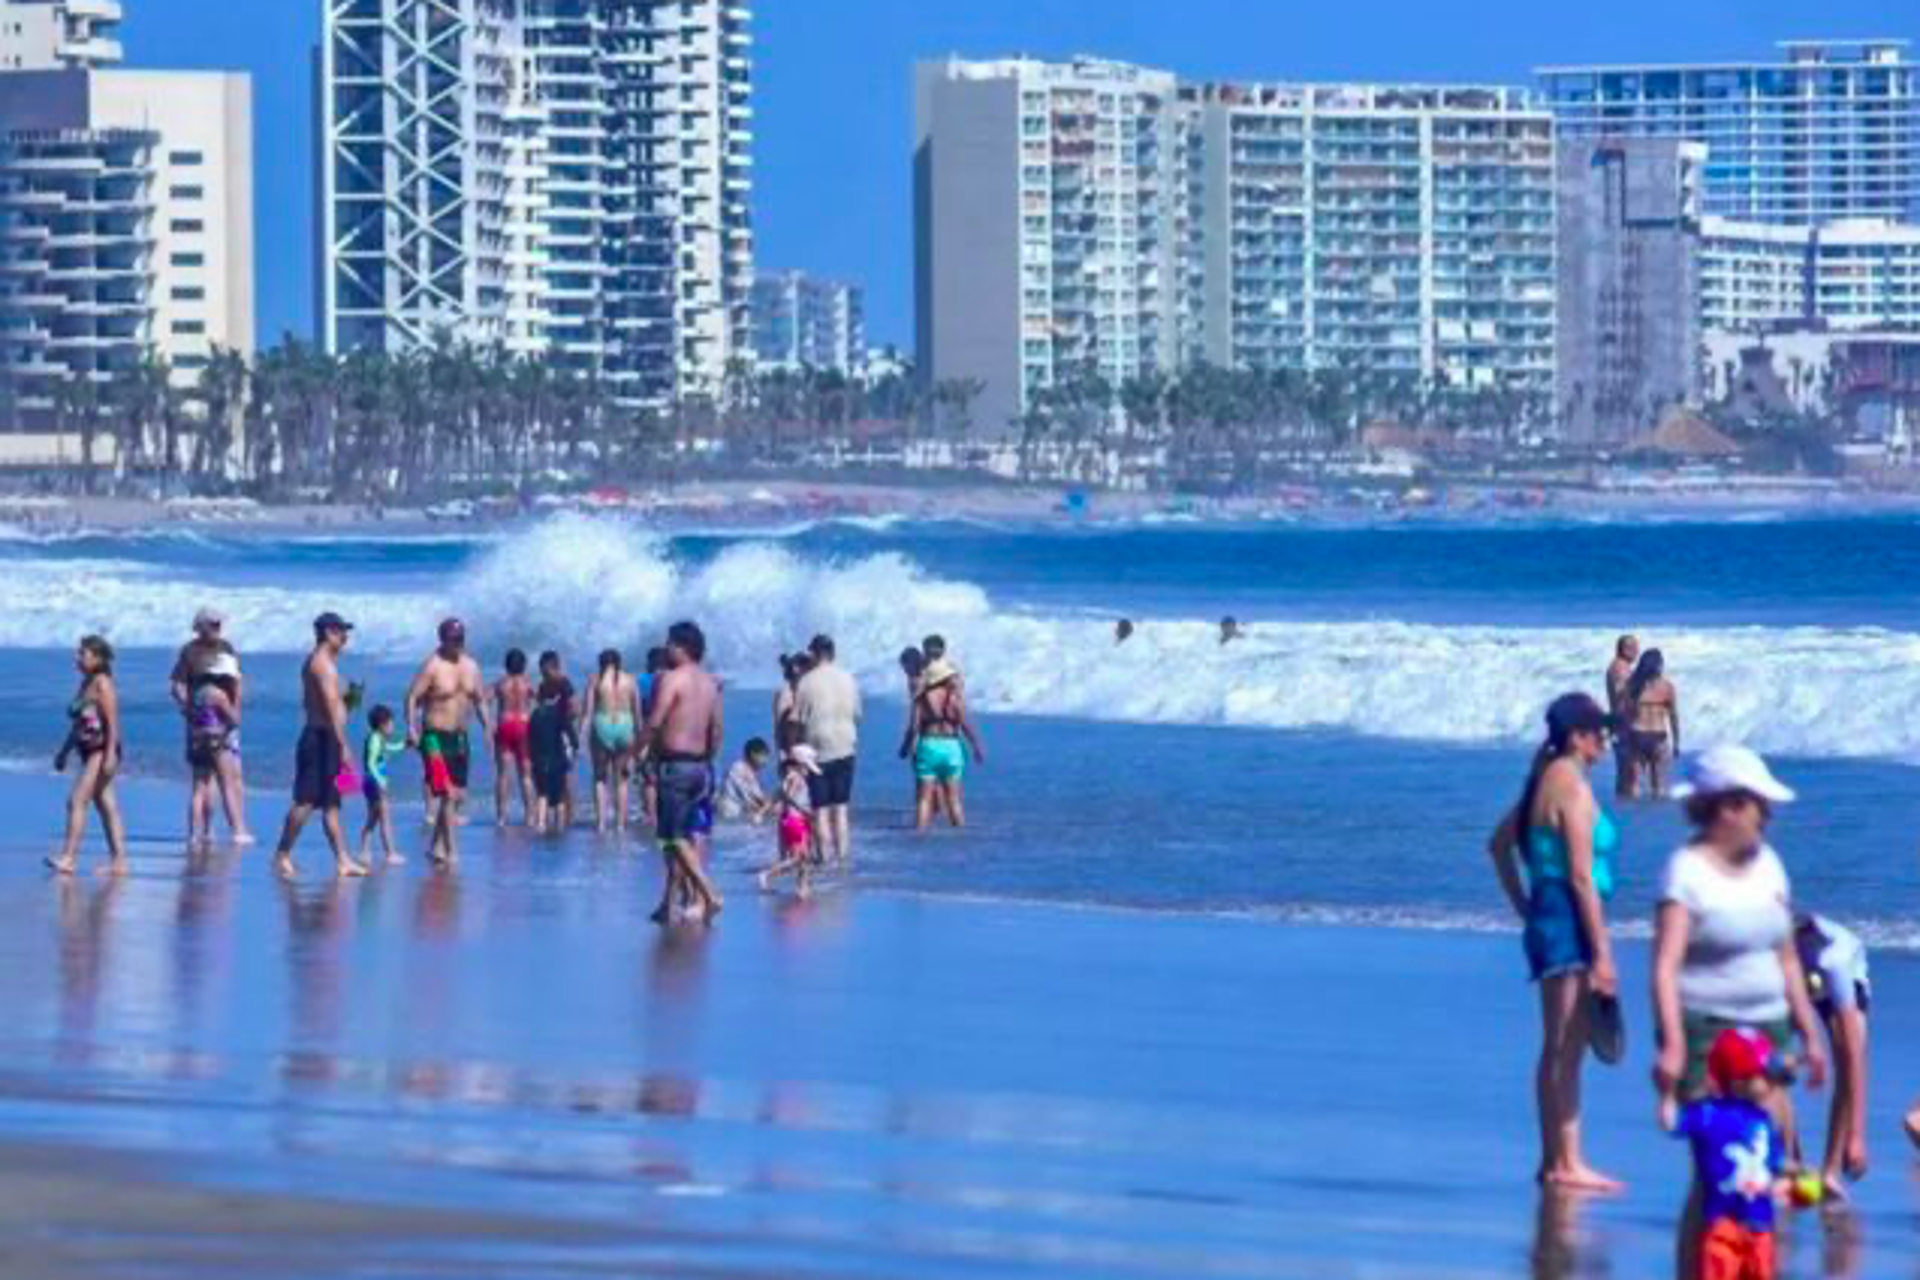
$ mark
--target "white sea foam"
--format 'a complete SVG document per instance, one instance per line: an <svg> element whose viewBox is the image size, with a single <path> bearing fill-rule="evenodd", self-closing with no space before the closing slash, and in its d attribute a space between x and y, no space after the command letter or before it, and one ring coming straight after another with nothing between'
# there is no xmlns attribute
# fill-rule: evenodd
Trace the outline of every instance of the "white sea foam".
<svg viewBox="0 0 1920 1280"><path fill-rule="evenodd" d="M1213 622L1196 618L1143 619L1129 644L1114 646L1109 617L1002 606L975 584L941 578L898 554L833 559L798 554L783 542L741 542L697 564L676 560L664 538L623 523L563 514L488 547L440 591L381 589L378 577L338 590L305 566L311 584L227 588L150 563L119 560L13 560L0 573L0 647L62 648L81 632L100 629L124 647L171 647L198 605L215 599L230 613L230 631L249 652L301 652L316 612L336 608L359 623L358 651L401 659L419 654L444 613L464 615L480 649L554 644L581 658L607 644L639 651L677 617L695 617L707 628L717 665L736 685L770 687L776 655L823 631L838 638L843 659L883 695L899 687L892 660L902 646L933 630L947 634L964 666L975 703L986 710L1120 721L1346 731L1391 738L1475 744L1533 738L1544 703L1569 688L1593 688L1614 636L1597 630L1374 622L1256 623L1249 638L1222 648ZM1743 739L1764 750L1811 756L1920 759L1920 636L1880 629L1791 628L1682 629L1659 637L1681 690L1689 739Z"/></svg>

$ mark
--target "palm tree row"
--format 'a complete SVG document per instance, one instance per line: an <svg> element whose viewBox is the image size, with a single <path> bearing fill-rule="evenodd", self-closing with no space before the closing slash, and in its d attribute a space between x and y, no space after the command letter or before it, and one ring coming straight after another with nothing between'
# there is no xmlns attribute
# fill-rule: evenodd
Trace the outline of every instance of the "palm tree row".
<svg viewBox="0 0 1920 1280"><path fill-rule="evenodd" d="M1093 483L1256 484L1355 445L1363 427L1380 420L1505 444L1542 426L1539 398L1503 388L1463 391L1418 378L1338 370L1253 372L1199 366L1175 375L1150 373L1115 386L1092 369L1069 370L1032 396L1027 410L1010 424L975 423L978 381L951 379L927 385L908 367L868 380L831 371L733 368L719 395L690 397L666 409L634 407L588 373L553 358L530 358L449 342L403 356L361 351L338 357L292 338L248 361L232 351L218 351L188 386L161 360L149 360L98 384L81 378L64 384L55 402L55 427L80 440L85 483L156 482L197 492L245 491L271 501L300 496L380 504L407 503L455 493L524 492L533 487L666 479L717 465L802 463L813 445L856 438L957 444L976 436L1017 440L1021 471L1031 478ZM110 463L96 466L101 441L111 442Z"/></svg>
<svg viewBox="0 0 1920 1280"><path fill-rule="evenodd" d="M1096 483L1134 477L1161 486L1212 484L1255 485L1356 448L1366 427L1382 422L1462 440L1507 446L1536 437L1546 426L1546 398L1511 387L1455 388L1433 378L1342 369L1257 371L1198 365L1174 376L1151 372L1114 386L1095 370L1073 370L1035 393L1018 421L1022 470L1029 475Z"/></svg>

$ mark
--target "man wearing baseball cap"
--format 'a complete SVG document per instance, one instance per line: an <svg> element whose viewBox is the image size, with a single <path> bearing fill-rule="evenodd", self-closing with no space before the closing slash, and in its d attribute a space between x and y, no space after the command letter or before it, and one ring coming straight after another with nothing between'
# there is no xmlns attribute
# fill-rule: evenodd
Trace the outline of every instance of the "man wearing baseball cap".
<svg viewBox="0 0 1920 1280"><path fill-rule="evenodd" d="M341 795L338 782L351 758L347 732L347 712L341 690L337 663L354 627L338 614L329 610L314 619L315 645L302 669L304 724L297 748L293 799L275 855L274 870L282 877L291 879L295 872L292 851L306 822L316 809L321 811L324 831L333 853L337 877L366 876L366 868L349 856L340 819Z"/></svg>
<svg viewBox="0 0 1920 1280"><path fill-rule="evenodd" d="M193 618L193 638L180 649L169 678L169 691L186 724L189 756L192 749L192 701L197 683L212 673L213 665L224 658L234 665L232 703L235 726L229 734L226 747L217 755L214 772L234 845L249 845L255 842L247 824L238 727L244 692L244 681L238 673L238 653L225 635L226 616L216 608L203 605Z"/></svg>
<svg viewBox="0 0 1920 1280"><path fill-rule="evenodd" d="M438 648L429 655L406 693L405 712L411 741L418 744L425 769L434 824L428 852L434 862L449 866L456 860L455 829L468 785L472 753L468 733L468 722L477 715L484 739L490 743L493 734L480 665L466 651L466 629L461 619L449 617L438 628Z"/></svg>

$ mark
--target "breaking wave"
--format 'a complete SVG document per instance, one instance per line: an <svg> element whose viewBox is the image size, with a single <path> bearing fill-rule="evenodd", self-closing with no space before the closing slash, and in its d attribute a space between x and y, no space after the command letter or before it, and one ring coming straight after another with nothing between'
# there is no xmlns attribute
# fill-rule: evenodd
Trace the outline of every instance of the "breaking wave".
<svg viewBox="0 0 1920 1280"><path fill-rule="evenodd" d="M421 653L439 616L461 613L482 651L552 645L581 657L608 645L639 651L677 617L695 617L708 631L716 667L738 686L771 687L776 655L823 631L836 636L843 659L883 695L898 690L895 654L924 634L939 630L951 639L977 705L997 712L1150 723L1341 731L1390 738L1478 744L1533 738L1543 704L1567 688L1595 688L1614 636L1595 629L1442 625L1404 622L1258 622L1245 640L1223 647L1210 620L1148 617L1125 646L1115 646L1110 615L1001 605L975 584L942 578L899 553L841 558L802 554L775 540L737 543L704 560L676 556L666 538L619 523L568 514L484 545L438 589L366 572L349 588L328 587L324 566L302 565L303 582L215 587L210 568L181 569L128 559L8 559L0 576L0 647L62 648L84 631L101 630L124 647L172 647L197 606L214 599L231 615L230 631L248 652L304 650L312 616L336 608L359 623L358 649L398 660ZM1686 628L1660 638L1681 689L1689 739L1743 739L1764 750L1804 756L1920 760L1920 635L1877 628Z"/></svg>

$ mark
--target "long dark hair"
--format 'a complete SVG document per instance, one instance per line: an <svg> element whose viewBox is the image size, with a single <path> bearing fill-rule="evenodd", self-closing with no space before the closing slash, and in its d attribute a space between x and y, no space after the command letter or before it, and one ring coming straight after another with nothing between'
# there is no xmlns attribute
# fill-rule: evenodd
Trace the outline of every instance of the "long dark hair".
<svg viewBox="0 0 1920 1280"><path fill-rule="evenodd" d="M98 634L88 634L81 639L78 647L93 657L98 664L98 674L112 676L116 652L110 642Z"/></svg>
<svg viewBox="0 0 1920 1280"><path fill-rule="evenodd" d="M1627 692L1630 699L1637 701L1651 684L1660 679L1664 673L1664 656L1658 648L1646 651L1640 659L1627 683Z"/></svg>
<svg viewBox="0 0 1920 1280"><path fill-rule="evenodd" d="M1558 713L1569 704L1589 701L1581 697L1570 695L1554 703L1547 717L1548 731L1545 740L1536 752L1515 811L1515 822L1520 846L1525 849L1527 836L1532 823L1532 810L1545 773L1553 763L1571 754L1575 734L1582 731L1583 726L1573 718ZM1597 705L1589 714L1598 714Z"/></svg>

